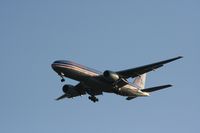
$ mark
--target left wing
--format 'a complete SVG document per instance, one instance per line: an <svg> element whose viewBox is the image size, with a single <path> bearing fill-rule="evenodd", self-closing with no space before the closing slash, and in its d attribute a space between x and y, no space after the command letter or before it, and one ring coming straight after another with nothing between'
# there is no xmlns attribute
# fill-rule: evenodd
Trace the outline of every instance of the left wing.
<svg viewBox="0 0 200 133"><path fill-rule="evenodd" d="M79 96L84 95L86 94L85 87L86 86L84 86L80 83L78 84L68 91L66 92L68 93L65 93L61 96L56 99L57 100L59 100L65 98L71 98Z"/></svg>
<svg viewBox="0 0 200 133"><path fill-rule="evenodd" d="M124 70L116 72L121 78L128 78L132 77L133 78L145 73L149 72L158 68L162 67L163 65L176 60L184 57L181 56L180 56L166 60L158 62L151 64L138 67L131 69Z"/></svg>

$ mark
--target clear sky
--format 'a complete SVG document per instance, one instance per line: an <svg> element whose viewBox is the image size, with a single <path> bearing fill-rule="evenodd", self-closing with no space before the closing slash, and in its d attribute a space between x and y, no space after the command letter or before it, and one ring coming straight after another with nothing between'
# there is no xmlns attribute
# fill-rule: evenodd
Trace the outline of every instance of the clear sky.
<svg viewBox="0 0 200 133"><path fill-rule="evenodd" d="M199 84L200 64L199 60L200 54L200 2L197 0L169 0L165 1L157 0L105 0L101 1L97 0L25 0L0 0L0 58L1 64L0 75L0 133L37 133L41 132L52 133L58 132L77 133L108 133L135 132L166 133L175 132L186 133L191 132L195 133L200 132L199 126L200 122L200 91ZM162 68L148 74L147 81L147 87L171 83L173 87L165 90L153 93L149 98L140 98L130 101L126 101L124 97L110 94L106 94L98 97L100 101L95 104L88 100L88 96L84 96L60 101L53 100L62 94L61 88L64 84L51 68L51 63L58 59L72 60L81 64L103 71L107 69L112 70L118 70L135 67L174 57L181 55L185 58L169 64ZM67 79L65 83L72 84L78 83Z"/></svg>

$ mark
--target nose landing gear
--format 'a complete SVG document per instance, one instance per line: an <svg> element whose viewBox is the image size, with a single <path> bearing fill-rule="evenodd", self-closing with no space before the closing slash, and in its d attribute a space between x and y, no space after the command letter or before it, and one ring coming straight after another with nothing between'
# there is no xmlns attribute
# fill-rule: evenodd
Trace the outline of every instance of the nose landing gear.
<svg viewBox="0 0 200 133"><path fill-rule="evenodd" d="M91 101L95 102L94 103L99 101L98 98L97 98L94 96L90 96L88 97Z"/></svg>
<svg viewBox="0 0 200 133"><path fill-rule="evenodd" d="M57 74L61 77L61 82L64 82L65 81L64 76L64 74L62 73L58 74L60 73Z"/></svg>

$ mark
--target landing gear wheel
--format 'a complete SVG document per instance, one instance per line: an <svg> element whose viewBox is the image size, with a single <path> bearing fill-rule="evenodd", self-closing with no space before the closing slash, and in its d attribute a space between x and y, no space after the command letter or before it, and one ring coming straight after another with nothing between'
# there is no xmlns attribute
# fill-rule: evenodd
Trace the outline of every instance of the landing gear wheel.
<svg viewBox="0 0 200 133"><path fill-rule="evenodd" d="M61 82L64 82L66 80L63 78L62 77Z"/></svg>
<svg viewBox="0 0 200 133"><path fill-rule="evenodd" d="M64 82L65 81L64 76L64 74L62 73L58 73L58 74L61 78L61 82Z"/></svg>
<svg viewBox="0 0 200 133"><path fill-rule="evenodd" d="M88 97L91 101L95 102L94 103L99 101L98 98L97 98L94 96L90 96Z"/></svg>

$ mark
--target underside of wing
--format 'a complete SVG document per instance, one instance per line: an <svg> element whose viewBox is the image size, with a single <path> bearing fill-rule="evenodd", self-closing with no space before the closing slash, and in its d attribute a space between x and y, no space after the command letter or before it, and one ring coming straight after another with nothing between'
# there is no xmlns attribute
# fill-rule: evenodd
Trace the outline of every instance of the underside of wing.
<svg viewBox="0 0 200 133"><path fill-rule="evenodd" d="M158 68L162 67L163 65L176 60L182 58L182 56L180 56L166 60L154 63L147 65L142 66L130 69L120 71L116 72L120 77L124 78L128 78L132 77L133 78L145 73L149 72Z"/></svg>
<svg viewBox="0 0 200 133"><path fill-rule="evenodd" d="M69 87L69 85L65 85L63 86L63 90L64 94L56 99L57 100L59 100L65 98L71 98L79 96L84 95L86 94L85 87L85 86L80 83L75 86Z"/></svg>

